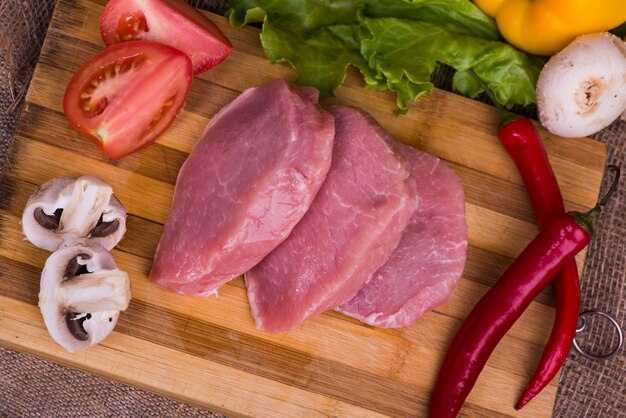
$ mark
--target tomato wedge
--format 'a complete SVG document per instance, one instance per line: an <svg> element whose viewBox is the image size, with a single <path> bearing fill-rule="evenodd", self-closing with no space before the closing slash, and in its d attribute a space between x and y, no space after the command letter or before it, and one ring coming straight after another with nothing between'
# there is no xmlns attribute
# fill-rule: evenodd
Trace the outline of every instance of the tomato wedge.
<svg viewBox="0 0 626 418"><path fill-rule="evenodd" d="M95 55L82 65L73 77L66 89L63 102L65 116L74 128L98 144L109 157L116 159L129 154L150 143L166 130L172 123L184 104L193 78L192 64L187 55L172 47L148 41L133 41L111 46Z"/></svg>
<svg viewBox="0 0 626 418"><path fill-rule="evenodd" d="M110 0L106 5L101 15L100 22L100 30L102 38L106 46L130 40L149 40L172 46L184 52L189 55L193 63L195 73L199 74L215 66L224 60L231 52L232 46L229 40L213 22L182 0Z"/></svg>

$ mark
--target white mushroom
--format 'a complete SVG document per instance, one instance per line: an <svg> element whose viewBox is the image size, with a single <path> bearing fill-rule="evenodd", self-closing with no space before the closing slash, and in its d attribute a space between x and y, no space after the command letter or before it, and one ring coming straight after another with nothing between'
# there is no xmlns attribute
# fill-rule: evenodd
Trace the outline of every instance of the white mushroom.
<svg viewBox="0 0 626 418"><path fill-rule="evenodd" d="M127 308L131 299L130 281L127 273L118 269L111 255L102 246L91 247L79 245L62 248L56 251L47 260L41 276L39 299L39 306L48 331L55 341L70 352L83 349L100 342L111 333L117 322L120 312Z"/></svg>
<svg viewBox="0 0 626 418"><path fill-rule="evenodd" d="M583 137L597 132L610 124L626 111L626 45L620 38L608 33L598 33L580 36L560 52L551 58L542 70L537 85L537 101L540 121L544 127L554 134L566 137Z"/></svg>
<svg viewBox="0 0 626 418"><path fill-rule="evenodd" d="M112 249L120 241L126 230L126 212L116 197L112 194L112 188L99 178L91 176L85 176L76 180L66 177L53 179L43 184L29 199L23 213L22 220L23 233L30 242L39 247L53 252L63 244L69 245L85 241L102 246L108 250Z"/></svg>

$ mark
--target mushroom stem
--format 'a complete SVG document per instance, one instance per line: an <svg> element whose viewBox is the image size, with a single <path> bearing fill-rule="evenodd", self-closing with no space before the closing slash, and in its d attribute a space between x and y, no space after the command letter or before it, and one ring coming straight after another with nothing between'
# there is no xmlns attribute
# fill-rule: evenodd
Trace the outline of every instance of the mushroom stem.
<svg viewBox="0 0 626 418"><path fill-rule="evenodd" d="M128 307L130 300L130 281L127 273L120 270L113 270L104 272L83 274L62 282L57 290L58 294L58 299L69 311L74 312L83 313L105 311L123 311Z"/></svg>
<svg viewBox="0 0 626 418"><path fill-rule="evenodd" d="M112 187L95 177L87 176L78 179L73 185L70 185L61 193L69 195L68 203L60 217L58 232L66 234L73 233L80 236L86 231L92 230L97 224L100 217L110 201L112 193Z"/></svg>

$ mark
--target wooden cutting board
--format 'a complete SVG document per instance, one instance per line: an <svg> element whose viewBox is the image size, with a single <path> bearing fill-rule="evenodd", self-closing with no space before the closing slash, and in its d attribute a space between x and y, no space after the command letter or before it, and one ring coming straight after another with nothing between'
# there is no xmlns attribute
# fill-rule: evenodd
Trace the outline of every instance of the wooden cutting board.
<svg viewBox="0 0 626 418"><path fill-rule="evenodd" d="M0 184L0 344L128 384L225 413L240 416L426 416L430 393L447 345L471 308L536 233L533 213L518 174L495 137L498 116L492 107L439 90L420 100L405 117L394 116L394 96L362 89L362 79L352 73L330 102L359 106L371 113L395 138L442 157L459 175L465 187L470 246L465 274L447 302L412 326L400 329L376 329L334 312L319 315L291 332L273 336L256 330L248 306L243 280L236 279L221 288L217 299L175 295L148 283L147 273L168 212L177 172L211 117L246 88L260 85L276 77L295 78L288 66L270 65L260 46L257 29L232 30L223 17L210 15L234 43L234 52L223 64L196 79L183 112L170 130L151 147L118 161L109 161L96 147L71 129L62 114L62 94L72 74L87 58L102 49L97 22L105 0L59 0L28 95L13 147ZM132 279L133 299L113 334L98 346L71 355L50 339L37 307L39 276L48 254L23 239L19 221L23 207L36 186L56 176L79 176L94 174L109 182L129 213L127 234L112 255ZM535 366L553 323L553 301L550 292L543 292L498 346L462 411L463 416L551 417L556 391L556 381L520 413L512 409ZM596 202L605 161L605 146L590 139L562 140L542 131L548 153L561 185L568 209L585 210Z"/></svg>

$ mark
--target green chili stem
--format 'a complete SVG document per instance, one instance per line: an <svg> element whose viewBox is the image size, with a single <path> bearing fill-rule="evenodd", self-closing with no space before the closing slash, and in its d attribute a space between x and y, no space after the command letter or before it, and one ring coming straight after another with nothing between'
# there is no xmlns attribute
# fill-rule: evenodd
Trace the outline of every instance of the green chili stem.
<svg viewBox="0 0 626 418"><path fill-rule="evenodd" d="M481 78L470 67L467 71L479 84L490 99L493 103L496 108L499 112L501 116L501 121L498 128L500 130L506 124L514 121L520 118L520 117L511 113L506 110L502 104L498 101L493 92Z"/></svg>
<svg viewBox="0 0 626 418"><path fill-rule="evenodd" d="M591 235L593 235L592 221L595 217L608 202L616 190L621 175L621 171L619 167L615 165L609 165L607 170L615 172L615 176L608 191L592 209L583 213L576 211L570 212L578 224L586 230Z"/></svg>

